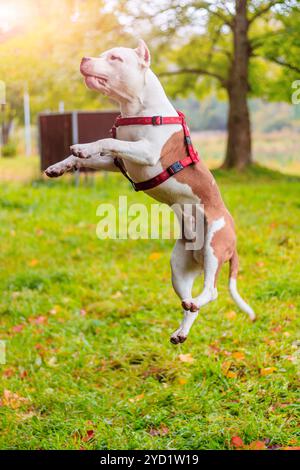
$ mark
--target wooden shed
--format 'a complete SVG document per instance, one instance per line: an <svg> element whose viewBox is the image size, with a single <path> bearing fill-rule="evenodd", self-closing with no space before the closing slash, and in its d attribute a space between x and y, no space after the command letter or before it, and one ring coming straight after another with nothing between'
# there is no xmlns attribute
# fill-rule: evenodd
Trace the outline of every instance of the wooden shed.
<svg viewBox="0 0 300 470"><path fill-rule="evenodd" d="M120 113L116 111L95 112L77 111L76 112L56 113L44 113L40 114L38 119L39 131L39 148L41 160L41 170L43 171L49 166L65 158L70 155L70 151L69 147L74 144L91 142L111 136L109 132L115 119Z"/></svg>

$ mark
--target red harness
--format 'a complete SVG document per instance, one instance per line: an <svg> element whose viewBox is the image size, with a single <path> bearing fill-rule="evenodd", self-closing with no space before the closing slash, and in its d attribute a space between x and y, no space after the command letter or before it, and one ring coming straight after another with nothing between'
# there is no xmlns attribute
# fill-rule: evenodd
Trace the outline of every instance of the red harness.
<svg viewBox="0 0 300 470"><path fill-rule="evenodd" d="M113 138L116 138L116 130L118 126L141 125L150 125L157 126L161 125L180 124L183 128L187 153L186 157L174 163L153 178L145 181L136 183L130 177L127 172L121 159L116 157L114 160L115 165L119 168L122 173L131 183L136 192L138 191L151 189L159 185L171 177L185 168L199 161L199 157L192 144L189 129L186 123L184 114L177 110L178 116L166 117L162 116L142 117L134 117L122 118L121 116L117 117L111 130Z"/></svg>

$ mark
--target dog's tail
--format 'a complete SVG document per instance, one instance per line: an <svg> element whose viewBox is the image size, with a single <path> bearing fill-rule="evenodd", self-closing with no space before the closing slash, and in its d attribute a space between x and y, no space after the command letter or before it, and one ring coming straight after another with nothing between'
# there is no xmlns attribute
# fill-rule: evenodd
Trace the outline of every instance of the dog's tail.
<svg viewBox="0 0 300 470"><path fill-rule="evenodd" d="M238 265L239 265L238 258L238 254L236 248L229 262L230 263L229 286L229 290L232 298L241 310L248 314L250 319L253 321L256 319L256 315L252 309L243 299L240 295L237 289L237 285Z"/></svg>

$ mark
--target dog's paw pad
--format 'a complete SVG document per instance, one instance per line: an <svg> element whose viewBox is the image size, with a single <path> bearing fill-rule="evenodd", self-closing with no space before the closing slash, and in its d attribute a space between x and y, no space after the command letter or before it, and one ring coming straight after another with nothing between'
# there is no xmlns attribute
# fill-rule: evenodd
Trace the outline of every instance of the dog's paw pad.
<svg viewBox="0 0 300 470"><path fill-rule="evenodd" d="M197 312L199 309L199 308L194 302L186 300L185 300L183 301L182 302L182 306L185 311Z"/></svg>
<svg viewBox="0 0 300 470"><path fill-rule="evenodd" d="M48 177L53 178L61 176L64 172L64 170L60 168L50 167L45 170L45 173Z"/></svg>
<svg viewBox="0 0 300 470"><path fill-rule="evenodd" d="M187 336L181 331L176 331L175 334L174 332L170 338L170 342L173 344L177 344L182 343L187 339Z"/></svg>

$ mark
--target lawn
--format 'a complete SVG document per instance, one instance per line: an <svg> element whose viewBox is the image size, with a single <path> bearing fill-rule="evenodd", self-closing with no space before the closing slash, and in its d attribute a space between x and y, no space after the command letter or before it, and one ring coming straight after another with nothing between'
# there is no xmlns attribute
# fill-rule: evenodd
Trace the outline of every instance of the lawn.
<svg viewBox="0 0 300 470"><path fill-rule="evenodd" d="M0 181L1 240L0 261L0 340L6 341L6 363L1 366L0 414L1 418L0 449L228 449L242 444L251 448L279 448L299 446L299 375L300 349L298 312L300 305L299 242L300 224L300 179L257 168L245 174L216 172L216 177L228 206L236 220L241 268L239 280L240 291L257 312L258 319L253 325L231 301L227 289L227 267L223 268L219 283L219 299L202 309L186 343L175 347L168 341L181 319L180 304L171 287L169 260L173 242L166 240L98 240L95 231L98 220L96 209L101 202L117 202L119 194L127 194L131 203L138 201L150 205L152 201L142 194L136 195L120 175L98 176L93 184L87 181L75 188L72 178L57 180L12 181L7 176Z"/></svg>

